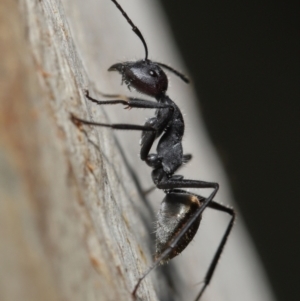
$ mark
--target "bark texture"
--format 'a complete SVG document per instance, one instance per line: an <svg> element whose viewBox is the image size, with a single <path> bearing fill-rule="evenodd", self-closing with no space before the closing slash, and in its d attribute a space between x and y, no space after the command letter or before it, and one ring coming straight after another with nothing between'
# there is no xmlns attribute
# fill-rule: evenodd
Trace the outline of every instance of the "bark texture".
<svg viewBox="0 0 300 301"><path fill-rule="evenodd" d="M134 184L123 185L123 178L129 177L123 163L111 133L100 136L86 128L87 133L70 121L70 112L86 112L82 91L86 77L75 48L60 1L1 1L1 52L0 155L1 174L0 189L1 251L0 300L132 300L130 293L138 276L151 262L151 257L146 247L134 242L145 241L146 231L140 215L135 213L139 202ZM146 280L139 293L143 300L156 300L150 281ZM111 154L109 159L104 158L102 152ZM106 120L100 113L100 120Z"/></svg>

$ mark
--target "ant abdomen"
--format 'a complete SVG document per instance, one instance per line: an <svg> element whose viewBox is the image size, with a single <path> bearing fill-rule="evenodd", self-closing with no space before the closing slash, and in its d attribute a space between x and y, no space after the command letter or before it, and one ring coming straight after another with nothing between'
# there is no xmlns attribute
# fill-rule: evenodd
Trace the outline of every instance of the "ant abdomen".
<svg viewBox="0 0 300 301"><path fill-rule="evenodd" d="M141 60L134 62L129 62L119 63L115 64L108 69L110 71L118 71L122 76L122 82L125 82L129 89L132 87L139 92L152 97L158 97L162 95L167 91L168 85L168 79L165 73L159 65L149 60Z"/></svg>
<svg viewBox="0 0 300 301"><path fill-rule="evenodd" d="M169 246L170 241L178 234L195 213L201 205L201 202L196 196L184 193L172 192L166 195L161 204L161 207L158 213L158 218L156 232L156 253L155 257L158 258ZM163 259L162 264L166 262L181 253L188 245L194 237L199 227L201 219L201 214L198 217L185 234L178 242L166 258Z"/></svg>

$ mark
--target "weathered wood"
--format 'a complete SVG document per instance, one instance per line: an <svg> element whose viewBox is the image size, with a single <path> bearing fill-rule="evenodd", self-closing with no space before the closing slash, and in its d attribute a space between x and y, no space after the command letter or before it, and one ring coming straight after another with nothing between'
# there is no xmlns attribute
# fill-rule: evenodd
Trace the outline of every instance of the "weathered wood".
<svg viewBox="0 0 300 301"><path fill-rule="evenodd" d="M131 243L147 233L140 216L135 213L134 203L140 203L133 184L120 185L119 181L128 176L111 134L93 135L90 129L86 129L89 139L94 139L97 147L88 142L88 137L69 120L70 111L80 113L86 111L81 91L86 77L74 46L62 8L57 1L27 1L18 6L15 1L6 1L2 4L1 29L1 66L3 79L1 86L1 230L1 272L1 294L0 300L131 300L131 292L137 277L151 261L150 253L144 254L145 244ZM151 289L150 281L146 281L139 293L144 300L155 300L155 295ZM111 155L109 159L104 158L102 151ZM115 160L115 167L110 163ZM105 118L103 114L97 117Z"/></svg>

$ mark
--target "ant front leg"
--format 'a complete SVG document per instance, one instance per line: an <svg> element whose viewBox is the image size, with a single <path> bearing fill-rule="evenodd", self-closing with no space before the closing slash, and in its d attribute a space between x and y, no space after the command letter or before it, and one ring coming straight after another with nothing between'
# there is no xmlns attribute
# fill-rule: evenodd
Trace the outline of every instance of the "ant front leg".
<svg viewBox="0 0 300 301"><path fill-rule="evenodd" d="M98 105L105 105L122 104L127 104L127 101L125 100L98 100L90 96L89 91L90 90L84 90L84 93L87 99L88 99L94 103L95 103ZM100 92L100 93L103 97L112 98L119 98L123 97L121 95L113 94L105 94ZM126 99L128 98L126 97L125 97Z"/></svg>
<svg viewBox="0 0 300 301"><path fill-rule="evenodd" d="M121 98L122 100L122 98L127 99L127 96L120 94L110 94L104 93L98 90L97 89L97 94L99 94L103 97L108 98L119 98L117 99ZM84 89L85 96L88 98L90 97L89 92L89 90L88 89Z"/></svg>
<svg viewBox="0 0 300 301"><path fill-rule="evenodd" d="M88 90L85 90L85 95L89 100L98 105L109 105L122 104L126 106L125 108L130 108L128 109L134 108L155 109L171 108L172 106L168 104L164 104L157 102L141 99L124 96L125 99L107 100L98 100L90 96ZM120 95L115 95L101 94L105 97L120 97Z"/></svg>

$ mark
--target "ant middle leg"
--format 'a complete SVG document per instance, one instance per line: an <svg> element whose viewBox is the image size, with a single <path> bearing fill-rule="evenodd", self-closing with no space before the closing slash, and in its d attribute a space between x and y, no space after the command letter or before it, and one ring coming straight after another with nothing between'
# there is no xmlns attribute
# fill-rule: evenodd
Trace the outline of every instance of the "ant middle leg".
<svg viewBox="0 0 300 301"><path fill-rule="evenodd" d="M125 130L131 130L155 132L157 130L156 129L150 126L139 125L131 124L109 124L96 122L88 120L82 119L72 114L71 115L71 120L75 123L82 123L88 125L92 125L96 126L112 128L112 129Z"/></svg>

